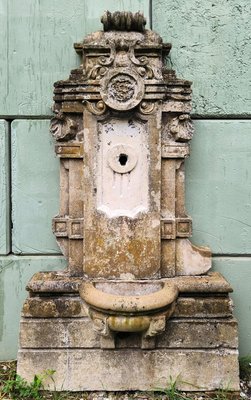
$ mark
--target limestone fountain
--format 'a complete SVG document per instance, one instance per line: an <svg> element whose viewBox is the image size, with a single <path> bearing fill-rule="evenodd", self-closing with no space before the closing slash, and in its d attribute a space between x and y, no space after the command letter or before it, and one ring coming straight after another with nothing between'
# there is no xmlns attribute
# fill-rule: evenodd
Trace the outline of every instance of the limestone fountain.
<svg viewBox="0 0 251 400"><path fill-rule="evenodd" d="M71 72L69 79L55 83L54 116L51 123L51 131L56 141L56 152L60 159L60 212L53 220L53 230L61 250L69 262L65 271L36 273L27 285L29 296L23 305L18 358L18 373L29 381L35 374L49 368L56 370L54 378L57 390L110 390L114 391L135 390L147 390L167 385L170 377L177 380L178 387L184 391L209 392L225 386L236 393L239 389L237 338L237 325L232 313L232 305L229 294L232 290L227 281L217 272L208 272L211 267L211 253L209 248L191 244L192 222L185 209L184 182L184 161L189 155L189 143L193 135L193 126L189 114L191 110L191 82L176 77L174 71L165 67L164 60L171 48L171 44L164 44L158 34L145 28L146 21L142 14L126 12L106 13L102 16L103 30L91 34L74 47L82 58L81 66Z"/></svg>

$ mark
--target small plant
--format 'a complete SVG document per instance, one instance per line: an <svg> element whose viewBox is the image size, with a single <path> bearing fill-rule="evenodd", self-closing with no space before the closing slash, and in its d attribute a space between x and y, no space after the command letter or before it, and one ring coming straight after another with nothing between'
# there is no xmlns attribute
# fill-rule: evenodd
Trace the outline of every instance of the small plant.
<svg viewBox="0 0 251 400"><path fill-rule="evenodd" d="M240 373L240 378L246 381L247 381L251 380L251 356L249 355L247 356L242 357L239 359Z"/></svg>
<svg viewBox="0 0 251 400"><path fill-rule="evenodd" d="M55 371L51 370L47 370L41 374L35 375L31 383L28 382L19 375L13 370L7 379L4 383L2 387L2 393L8 395L13 399L20 399L41 400L43 399L41 392L44 386L44 381L47 377L52 378Z"/></svg>
<svg viewBox="0 0 251 400"><path fill-rule="evenodd" d="M42 377L39 375L35 375L32 382L30 383L29 383L22 378L22 377L17 374L15 374L12 379L7 380L3 386L2 391L5 394L7 394L11 396L11 398L16 399L24 399L39 400L43 398L40 393L43 387Z"/></svg>
<svg viewBox="0 0 251 400"><path fill-rule="evenodd" d="M179 377L178 377L174 380L171 375L170 378L166 388L160 388L158 387L154 389L154 392L161 393L166 395L168 400L182 400L184 399L189 400L189 397L188 397L181 392L181 391L177 389L177 384L179 380Z"/></svg>
<svg viewBox="0 0 251 400"><path fill-rule="evenodd" d="M69 397L69 393L60 391L61 392L56 391L56 384L54 378L54 373L57 371L53 370L49 370L46 370L43 375L44 375L44 379L48 379L52 381L54 388L54 390L49 392L48 393L50 397L50 399L55 400L67 400ZM61 389L62 391L62 386Z"/></svg>
<svg viewBox="0 0 251 400"><path fill-rule="evenodd" d="M228 389L225 389L222 388L218 389L213 400L228 400L229 398L229 394L228 396L229 392Z"/></svg>

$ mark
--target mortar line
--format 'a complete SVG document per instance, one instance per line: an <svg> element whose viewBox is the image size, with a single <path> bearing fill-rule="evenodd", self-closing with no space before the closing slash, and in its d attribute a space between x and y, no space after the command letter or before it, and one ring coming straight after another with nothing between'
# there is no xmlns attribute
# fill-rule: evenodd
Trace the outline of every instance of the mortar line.
<svg viewBox="0 0 251 400"><path fill-rule="evenodd" d="M25 253L19 254L11 252L6 255L4 254L0 254L0 258L9 258L13 257L13 256L22 258L23 257L53 257L51 256L60 258L64 257L63 254L57 253L35 253L37 254L31 253Z"/></svg>
<svg viewBox="0 0 251 400"><path fill-rule="evenodd" d="M53 256L60 257L64 257L62 253L42 253L44 252L38 253L25 253L27 252L21 253L17 253L11 252L6 255L2 254L0 257L4 257L13 256L22 257L29 256L33 257L46 256L50 257ZM213 259L214 258L226 258L224 257L231 258L251 258L251 253L247 253L243 254L239 253L225 253L219 254L221 253L219 253L212 254Z"/></svg>
<svg viewBox="0 0 251 400"><path fill-rule="evenodd" d="M177 353L178 349L186 353L190 353L192 352L196 353L200 353L205 351L210 353L214 353L219 354L219 349L223 350L225 354L236 354L237 350L238 350L238 346L229 347L219 346L221 347L201 347L197 348L193 347L168 347L168 350ZM75 350L86 351L94 353L98 350L102 352L106 351L111 353L111 349L101 349L100 346L94 347L81 347L53 347L53 350L60 352L64 351L68 351L71 355ZM27 353L35 351L34 350L40 353L51 351L52 347L45 348L37 347L23 347L18 350L22 353L23 352ZM112 350L115 353L123 351L128 350L128 348L116 348ZM142 352L142 348L135 348L134 346L133 351L136 352ZM155 350L163 350L163 347L156 347ZM145 349L146 352L150 350Z"/></svg>
<svg viewBox="0 0 251 400"><path fill-rule="evenodd" d="M234 114L216 115L191 114L191 118L195 120L251 120L251 115L240 115ZM53 115L0 115L0 119L3 119L7 121L13 121L14 119L21 120L49 120L53 118Z"/></svg>
<svg viewBox="0 0 251 400"><path fill-rule="evenodd" d="M0 115L0 119L3 119L7 121L12 121L17 119L18 120L34 120L45 119L49 119L53 118L53 115Z"/></svg>
<svg viewBox="0 0 251 400"><path fill-rule="evenodd" d="M234 114L216 115L211 115L195 114L191 114L191 118L193 119L210 120L251 120L251 115L240 115Z"/></svg>
<svg viewBox="0 0 251 400"><path fill-rule="evenodd" d="M225 257L234 258L251 258L251 254L249 253L242 254L238 253L234 253L230 254L226 253L219 254L221 253L215 253L217 254L212 254L212 257L215 258L221 258Z"/></svg>
<svg viewBox="0 0 251 400"><path fill-rule="evenodd" d="M251 257L251 254L247 253L243 254L239 253L216 253L214 254L213 252L212 257L247 257L247 258ZM61 253L30 253L26 252L28 253L22 253L18 254L16 253L12 253L13 255L24 256L32 256L32 255L36 256L45 255L43 256L49 255L51 256L55 255L59 256L63 256L63 254Z"/></svg>
<svg viewBox="0 0 251 400"><path fill-rule="evenodd" d="M149 26L152 31L153 24L152 15L153 17L153 12L152 8L153 4L152 5L152 0L149 0Z"/></svg>
<svg viewBox="0 0 251 400"><path fill-rule="evenodd" d="M13 227L12 214L12 167L12 144L11 137L12 139L11 130L11 124L12 120L8 120L7 122L7 126L8 132L7 130L8 140L8 193L9 209L9 213L8 217L9 221L9 230L8 234L9 238L9 253L12 253L12 231Z"/></svg>

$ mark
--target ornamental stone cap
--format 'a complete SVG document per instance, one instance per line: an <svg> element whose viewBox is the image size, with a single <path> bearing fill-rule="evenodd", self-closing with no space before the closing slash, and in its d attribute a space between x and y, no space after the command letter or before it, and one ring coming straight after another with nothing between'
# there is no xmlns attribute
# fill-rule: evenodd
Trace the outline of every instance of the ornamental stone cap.
<svg viewBox="0 0 251 400"><path fill-rule="evenodd" d="M151 30L145 29L146 20L143 14L139 12L135 13L129 12L123 12L117 11L113 13L106 11L101 18L101 21L103 25L103 31L93 32L85 37L82 42L74 44L74 48L78 53L82 54L84 49L106 49L112 47L119 50L128 50L132 45L135 49L140 48L157 49L163 53L163 55L167 55L170 51L171 47L171 43L163 43L163 41L159 34Z"/></svg>
<svg viewBox="0 0 251 400"><path fill-rule="evenodd" d="M129 12L125 12L117 11L113 13L106 11L101 18L101 23L102 21L104 31L111 31L109 30L118 31L131 31L144 32L145 30L146 20L143 14L139 12L135 13Z"/></svg>

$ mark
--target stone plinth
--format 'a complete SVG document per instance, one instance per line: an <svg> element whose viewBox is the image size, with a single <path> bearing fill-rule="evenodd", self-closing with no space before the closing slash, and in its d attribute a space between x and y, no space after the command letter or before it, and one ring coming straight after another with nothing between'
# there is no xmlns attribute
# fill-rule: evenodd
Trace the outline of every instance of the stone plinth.
<svg viewBox="0 0 251 400"><path fill-rule="evenodd" d="M20 343L18 372L28 380L33 379L34 369L38 372L48 369L55 369L55 385L58 390L111 390L115 391L132 390L151 390L157 387L166 387L169 376L178 380L178 389L191 392L216 390L220 387L227 387L234 392L239 390L238 369L238 345L237 324L232 313L233 306L229 296L230 286L219 273L211 273L207 276L174 278L180 292L173 315L168 321L164 332L156 337L153 349L150 342L148 348L142 348L141 335L124 333L116 335L115 351L104 349L100 335L93 330L93 325L88 315L84 304L78 293L79 279L68 279L68 292L62 293L63 289L61 275L41 273L35 276L28 288L33 289L32 296L24 304L20 329ZM48 388L54 389L54 383L48 381ZM55 284L59 292L55 296ZM54 296L51 296L50 290L54 291ZM127 368L131 364L135 368ZM54 287L50 286L53 281Z"/></svg>

